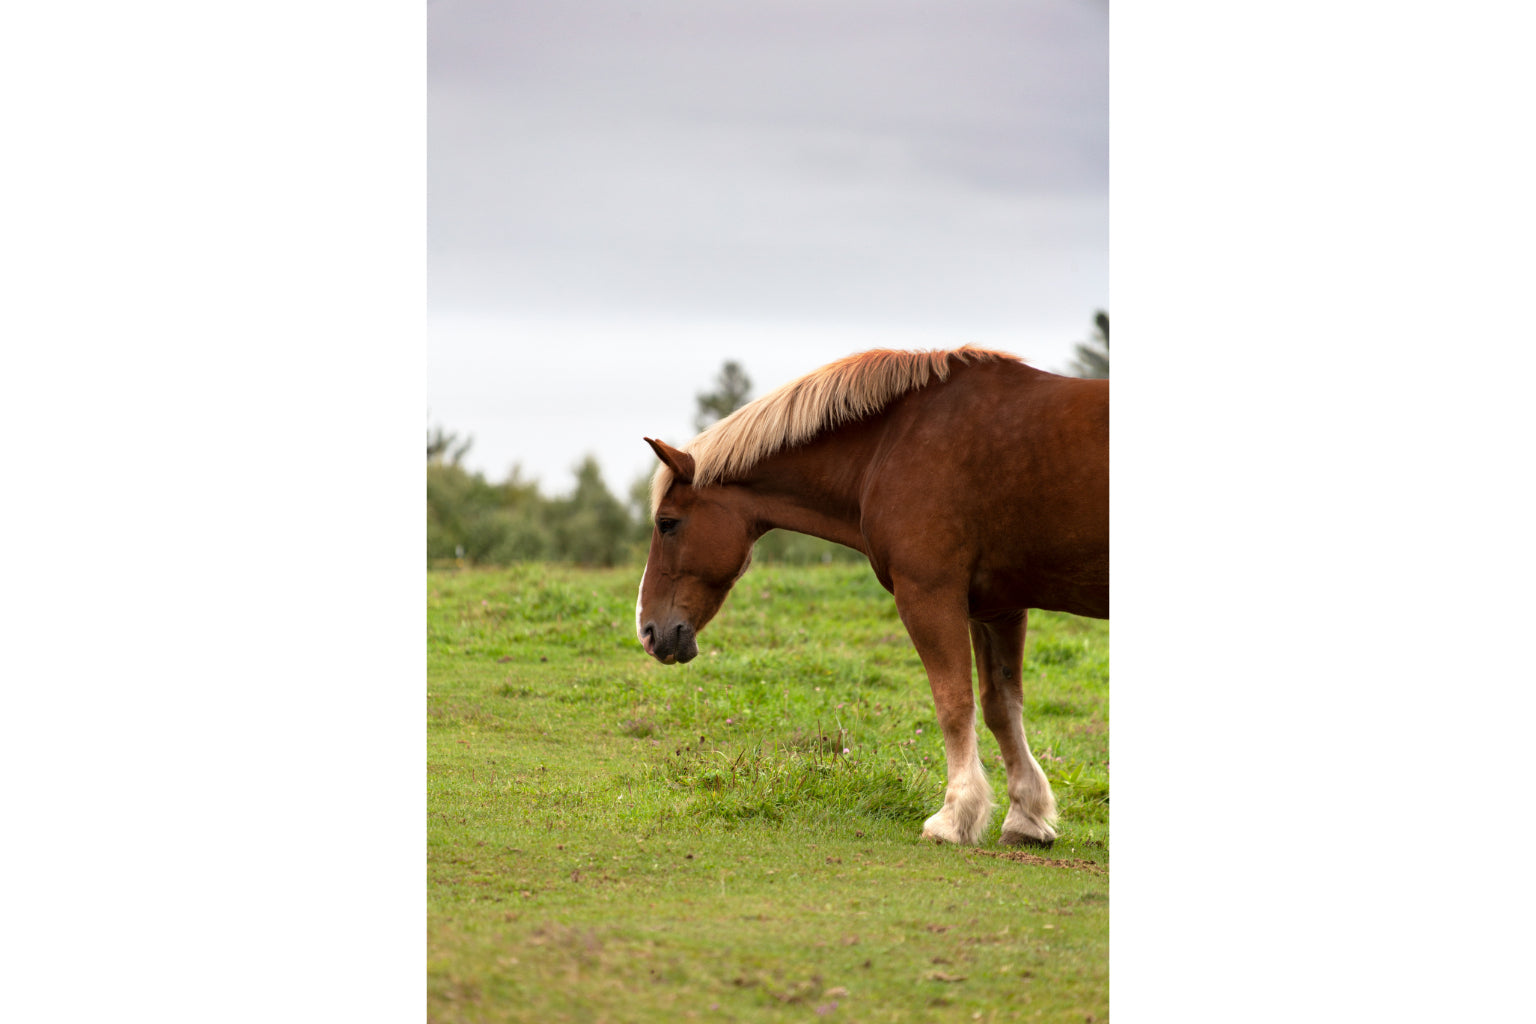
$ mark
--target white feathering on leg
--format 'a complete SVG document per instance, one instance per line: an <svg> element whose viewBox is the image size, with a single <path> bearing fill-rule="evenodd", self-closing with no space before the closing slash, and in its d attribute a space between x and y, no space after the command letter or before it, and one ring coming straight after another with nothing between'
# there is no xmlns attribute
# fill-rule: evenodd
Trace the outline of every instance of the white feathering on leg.
<svg viewBox="0 0 1536 1024"><path fill-rule="evenodd" d="M973 732L967 742L949 758L948 779L943 807L925 822L922 836L948 842L962 844L978 844L986 833L994 806L991 788L982 765Z"/></svg>

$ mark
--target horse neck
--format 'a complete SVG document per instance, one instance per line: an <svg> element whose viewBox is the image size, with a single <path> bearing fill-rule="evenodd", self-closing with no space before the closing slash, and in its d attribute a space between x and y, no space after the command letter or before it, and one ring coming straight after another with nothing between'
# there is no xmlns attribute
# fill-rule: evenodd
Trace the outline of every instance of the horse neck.
<svg viewBox="0 0 1536 1024"><path fill-rule="evenodd" d="M878 442L878 431L865 424L856 424L830 432L796 448L774 454L758 465L744 482L752 504L750 512L763 532L779 528L807 534L863 551L864 547L860 525L860 499L866 470Z"/></svg>

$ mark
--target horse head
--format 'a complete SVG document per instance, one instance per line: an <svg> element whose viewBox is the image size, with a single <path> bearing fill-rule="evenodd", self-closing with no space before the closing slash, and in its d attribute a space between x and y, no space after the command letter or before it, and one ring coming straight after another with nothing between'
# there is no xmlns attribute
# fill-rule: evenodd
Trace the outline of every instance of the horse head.
<svg viewBox="0 0 1536 1024"><path fill-rule="evenodd" d="M672 474L672 480L657 506L646 568L640 584L636 608L636 635L647 652L664 664L686 663L698 655L696 636L717 613L731 588L749 566L754 541L749 518L729 502L730 487L695 488L693 456L655 440L645 439Z"/></svg>

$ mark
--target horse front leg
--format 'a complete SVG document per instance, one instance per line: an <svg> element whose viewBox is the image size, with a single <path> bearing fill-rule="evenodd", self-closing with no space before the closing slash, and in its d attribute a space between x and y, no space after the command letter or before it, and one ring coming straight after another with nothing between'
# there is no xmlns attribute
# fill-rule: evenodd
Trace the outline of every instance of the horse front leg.
<svg viewBox="0 0 1536 1024"><path fill-rule="evenodd" d="M985 834L993 807L992 794L978 752L966 605L963 593L958 600L942 600L900 585L894 588L898 610L927 672L937 717L944 741L948 776L943 806L924 823L922 837L960 844L977 844Z"/></svg>
<svg viewBox="0 0 1536 1024"><path fill-rule="evenodd" d="M1005 845L1024 844L1050 846L1056 838L1057 807L1049 782L1029 748L1022 720L1022 695L1021 672L1027 613L1021 611L993 621L971 623L970 630L975 653L984 722L997 739L1006 768L1009 808L1002 826L1000 842Z"/></svg>

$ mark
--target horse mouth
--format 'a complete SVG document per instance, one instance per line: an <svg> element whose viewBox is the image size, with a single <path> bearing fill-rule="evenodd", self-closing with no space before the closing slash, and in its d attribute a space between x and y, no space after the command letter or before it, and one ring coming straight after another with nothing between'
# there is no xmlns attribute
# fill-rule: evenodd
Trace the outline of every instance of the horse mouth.
<svg viewBox="0 0 1536 1024"><path fill-rule="evenodd" d="M646 652L664 665L686 663L694 659L698 653L695 630L687 623L681 623L670 629L660 633L653 625L647 625L641 633L640 638Z"/></svg>

